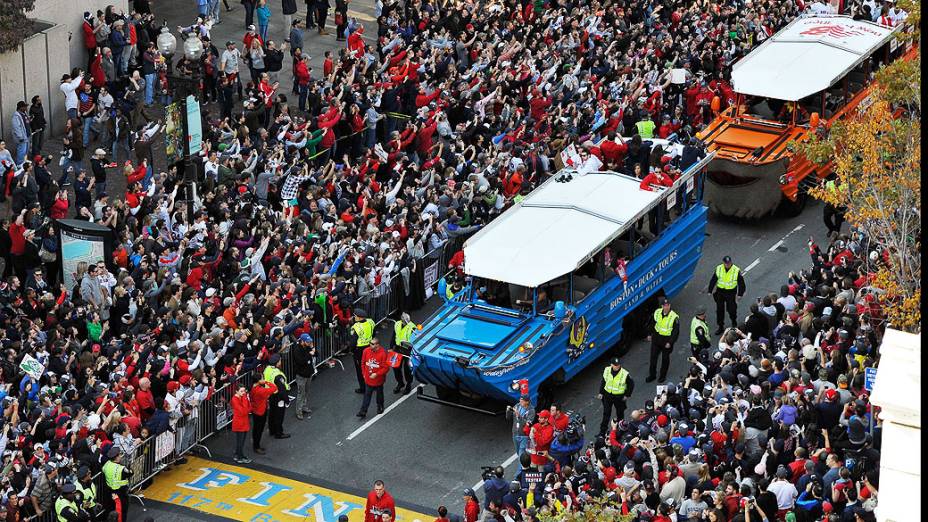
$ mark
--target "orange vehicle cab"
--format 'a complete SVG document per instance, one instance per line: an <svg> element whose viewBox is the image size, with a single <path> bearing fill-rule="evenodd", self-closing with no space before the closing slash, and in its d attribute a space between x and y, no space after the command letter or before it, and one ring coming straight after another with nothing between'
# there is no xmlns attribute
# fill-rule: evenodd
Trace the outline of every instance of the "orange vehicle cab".
<svg viewBox="0 0 928 522"><path fill-rule="evenodd" d="M898 31L911 29L904 26L890 27L845 16L823 15L797 18L732 66L732 82L737 101L722 112L717 112L720 104L713 100L712 107L717 113L715 119L696 135L716 155L708 168L704 198L711 211L723 215L744 218L761 218L780 208L786 214L797 215L805 205L807 188L816 185L831 172L831 163L821 167L794 153L791 145L807 139L814 132L826 133L835 121L869 105L875 71L895 59L913 57L917 51L912 43L903 44L895 37Z"/></svg>

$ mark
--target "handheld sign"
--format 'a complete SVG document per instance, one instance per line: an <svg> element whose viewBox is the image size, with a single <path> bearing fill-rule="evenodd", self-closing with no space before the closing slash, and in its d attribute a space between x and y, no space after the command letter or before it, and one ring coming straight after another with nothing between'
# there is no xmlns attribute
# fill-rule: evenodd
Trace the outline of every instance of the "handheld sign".
<svg viewBox="0 0 928 522"><path fill-rule="evenodd" d="M40 362L30 355L26 353L19 367L22 370L35 380L38 381L45 370L45 367Z"/></svg>
<svg viewBox="0 0 928 522"><path fill-rule="evenodd" d="M877 368L869 367L865 369L865 374L864 387L868 392L872 392L876 377L877 373Z"/></svg>

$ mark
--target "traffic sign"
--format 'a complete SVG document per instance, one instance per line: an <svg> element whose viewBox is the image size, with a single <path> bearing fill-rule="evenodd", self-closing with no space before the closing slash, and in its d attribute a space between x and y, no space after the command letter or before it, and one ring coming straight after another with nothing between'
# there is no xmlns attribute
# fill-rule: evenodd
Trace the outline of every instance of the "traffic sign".
<svg viewBox="0 0 928 522"><path fill-rule="evenodd" d="M868 392L872 392L876 377L877 373L877 369L872 367L866 367L865 370L865 374L864 387Z"/></svg>

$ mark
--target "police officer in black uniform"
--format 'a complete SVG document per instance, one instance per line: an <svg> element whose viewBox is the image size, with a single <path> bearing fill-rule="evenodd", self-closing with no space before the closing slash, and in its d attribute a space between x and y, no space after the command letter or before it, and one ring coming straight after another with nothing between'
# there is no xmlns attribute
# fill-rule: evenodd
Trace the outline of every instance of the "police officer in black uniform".
<svg viewBox="0 0 928 522"><path fill-rule="evenodd" d="M716 304L717 329L715 335L721 334L724 330L724 315L726 308L733 327L737 327L737 301L745 294L746 286L740 268L733 264L731 257L726 255L717 267L710 280L707 293L713 294Z"/></svg>

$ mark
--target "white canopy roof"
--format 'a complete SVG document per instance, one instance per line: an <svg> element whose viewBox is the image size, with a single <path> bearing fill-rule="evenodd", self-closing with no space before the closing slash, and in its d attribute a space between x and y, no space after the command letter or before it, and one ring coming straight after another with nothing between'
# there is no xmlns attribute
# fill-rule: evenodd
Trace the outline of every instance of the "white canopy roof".
<svg viewBox="0 0 928 522"><path fill-rule="evenodd" d="M737 93L790 101L796 101L828 88L892 38L894 29L870 22L851 19L845 16L825 15L804 17L796 19L735 64L732 71L733 88Z"/></svg>
<svg viewBox="0 0 928 522"><path fill-rule="evenodd" d="M573 180L557 183L556 178L571 171L563 170L535 190L519 204L512 207L467 241L464 246L465 271L469 275L533 288L576 270L604 246L620 235L642 215L663 199L669 189L649 191L639 189L640 179L613 172L593 172L583 175L572 172ZM684 183L711 159L711 155L692 167L678 179L673 189Z"/></svg>

